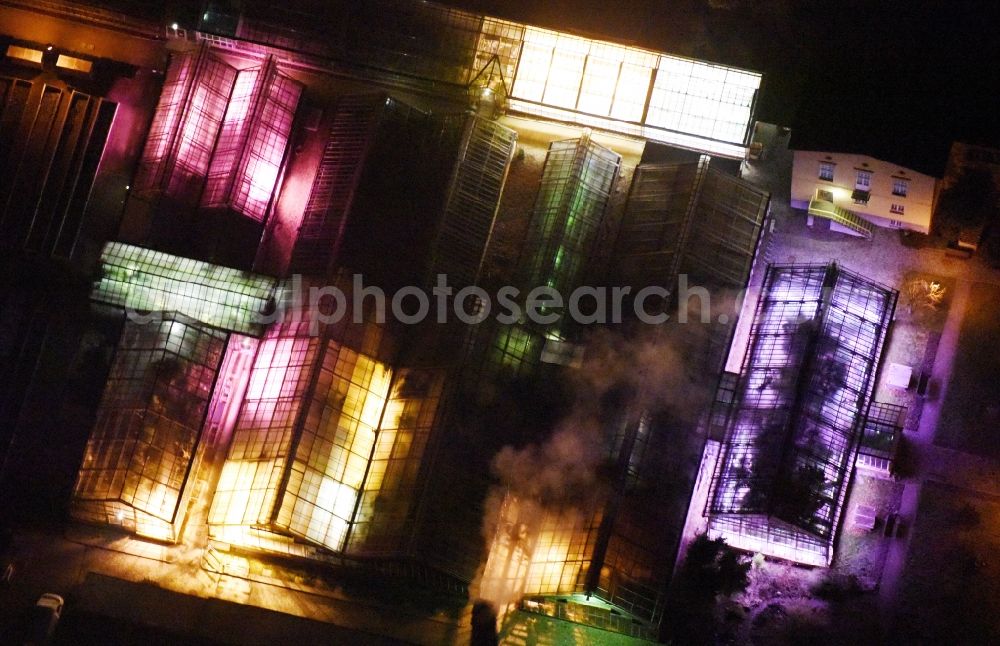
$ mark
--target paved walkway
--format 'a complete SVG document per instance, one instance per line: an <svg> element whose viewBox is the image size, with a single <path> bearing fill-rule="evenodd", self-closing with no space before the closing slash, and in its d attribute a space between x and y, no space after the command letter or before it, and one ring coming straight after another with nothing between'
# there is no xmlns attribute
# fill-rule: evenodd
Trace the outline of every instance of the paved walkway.
<svg viewBox="0 0 1000 646"><path fill-rule="evenodd" d="M222 643L274 643L280 632L269 625L295 625L295 634L356 634L358 644L400 642L415 644L460 644L468 642L468 608L456 615L443 609L435 613L352 595L342 590L322 590L290 580L270 579L248 573L220 574L201 567L201 550L155 545L95 528L90 533L86 527L77 528L62 537L51 530L19 532L15 538L17 558L16 585L0 589L0 640L18 616L44 592L57 592L67 599L67 613L77 609L131 622L136 622ZM261 632L261 641L233 639L222 623L200 624L197 619L203 616L206 608L223 608L241 623L266 622L269 628ZM128 605L105 593L109 585L130 600ZM246 607L238 608L219 602L235 602ZM311 638L296 643L322 643ZM185 615L184 608L196 613L192 616ZM104 544L98 544L103 532Z"/></svg>

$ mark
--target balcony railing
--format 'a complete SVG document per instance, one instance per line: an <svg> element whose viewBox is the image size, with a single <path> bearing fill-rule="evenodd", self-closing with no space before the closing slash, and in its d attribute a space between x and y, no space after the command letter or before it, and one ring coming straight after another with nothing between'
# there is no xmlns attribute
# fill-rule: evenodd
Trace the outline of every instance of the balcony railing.
<svg viewBox="0 0 1000 646"><path fill-rule="evenodd" d="M823 217L846 227L869 239L873 236L874 227L871 223L860 216L848 210L838 206L831 201L822 198L818 194L809 201L808 214Z"/></svg>

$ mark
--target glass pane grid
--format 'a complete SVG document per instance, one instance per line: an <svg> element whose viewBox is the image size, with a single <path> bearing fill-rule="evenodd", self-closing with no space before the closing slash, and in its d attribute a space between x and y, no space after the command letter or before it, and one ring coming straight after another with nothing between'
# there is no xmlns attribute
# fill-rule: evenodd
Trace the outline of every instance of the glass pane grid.
<svg viewBox="0 0 1000 646"><path fill-rule="evenodd" d="M441 371L425 369L402 369L395 379L377 435L349 547L350 551L367 554L388 554L400 549L407 537L408 522L417 491L417 479L431 431L436 421L438 408L444 385L444 375Z"/></svg>
<svg viewBox="0 0 1000 646"><path fill-rule="evenodd" d="M276 279L239 270L172 255L118 242L108 242L102 253L102 278L91 293L91 298L100 302L147 312L176 311L214 326L246 334L259 334L263 328L260 318L274 294L277 284Z"/></svg>
<svg viewBox="0 0 1000 646"><path fill-rule="evenodd" d="M287 465L295 428L320 347L318 338L309 335L308 326L297 322L285 321L272 327L261 342L251 372L250 379L209 515L209 525L253 525L269 523L276 507L278 490Z"/></svg>
<svg viewBox="0 0 1000 646"><path fill-rule="evenodd" d="M342 551L369 462L390 385L391 373L387 366L330 340L327 348L323 367L310 405L312 414L307 416L292 463L292 476L286 489L278 522L291 532L333 550ZM337 357L331 369L332 357Z"/></svg>
<svg viewBox="0 0 1000 646"><path fill-rule="evenodd" d="M886 330L894 308L896 293L837 267L770 267L752 328L748 351L737 392L737 400L713 483L709 509L712 514L763 514L779 516L788 524L828 541L834 535L862 427L862 414L866 411Z"/></svg>
<svg viewBox="0 0 1000 646"><path fill-rule="evenodd" d="M160 322L145 324L126 322L92 433L88 442L74 492L74 505L85 505L86 501L117 501L169 525L174 522L182 492L193 458L205 412L227 337L227 333L204 326L180 314L168 314Z"/></svg>
<svg viewBox="0 0 1000 646"><path fill-rule="evenodd" d="M254 123L248 144L248 156L237 180L232 205L236 211L259 221L264 219L276 189L280 171L285 155L295 113L302 90L301 85L279 74L274 74L264 90L262 111Z"/></svg>

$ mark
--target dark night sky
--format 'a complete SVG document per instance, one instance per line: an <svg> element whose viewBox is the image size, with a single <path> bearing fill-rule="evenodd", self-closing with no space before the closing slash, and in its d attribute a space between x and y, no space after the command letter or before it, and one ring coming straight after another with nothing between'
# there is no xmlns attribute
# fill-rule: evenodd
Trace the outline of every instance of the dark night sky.
<svg viewBox="0 0 1000 646"><path fill-rule="evenodd" d="M449 4L550 27L572 30L667 51L764 71L765 87L757 115L760 119L793 126L793 143L799 147L864 152L935 174L940 172L952 138L1000 146L1000 3L993 0L926 1L756 0L444 0Z"/></svg>

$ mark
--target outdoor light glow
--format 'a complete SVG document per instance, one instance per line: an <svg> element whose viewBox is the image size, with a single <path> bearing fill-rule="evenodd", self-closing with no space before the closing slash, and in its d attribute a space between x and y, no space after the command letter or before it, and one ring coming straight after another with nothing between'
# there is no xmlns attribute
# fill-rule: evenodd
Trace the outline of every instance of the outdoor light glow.
<svg viewBox="0 0 1000 646"><path fill-rule="evenodd" d="M69 69L87 74L91 73L92 67L92 63L91 61L61 54L57 57L56 66L65 69Z"/></svg>
<svg viewBox="0 0 1000 646"><path fill-rule="evenodd" d="M587 567L593 559L600 514L576 509L546 509L537 501L526 501L509 492L504 497L497 522L496 532L490 545L481 583L481 594L498 603L515 603L527 595L572 594L582 591Z"/></svg>
<svg viewBox="0 0 1000 646"><path fill-rule="evenodd" d="M526 579L526 594L552 594L562 591L574 590L579 579L582 562L568 562L569 537L555 535L553 532L546 532L539 536L536 549L533 554Z"/></svg>

